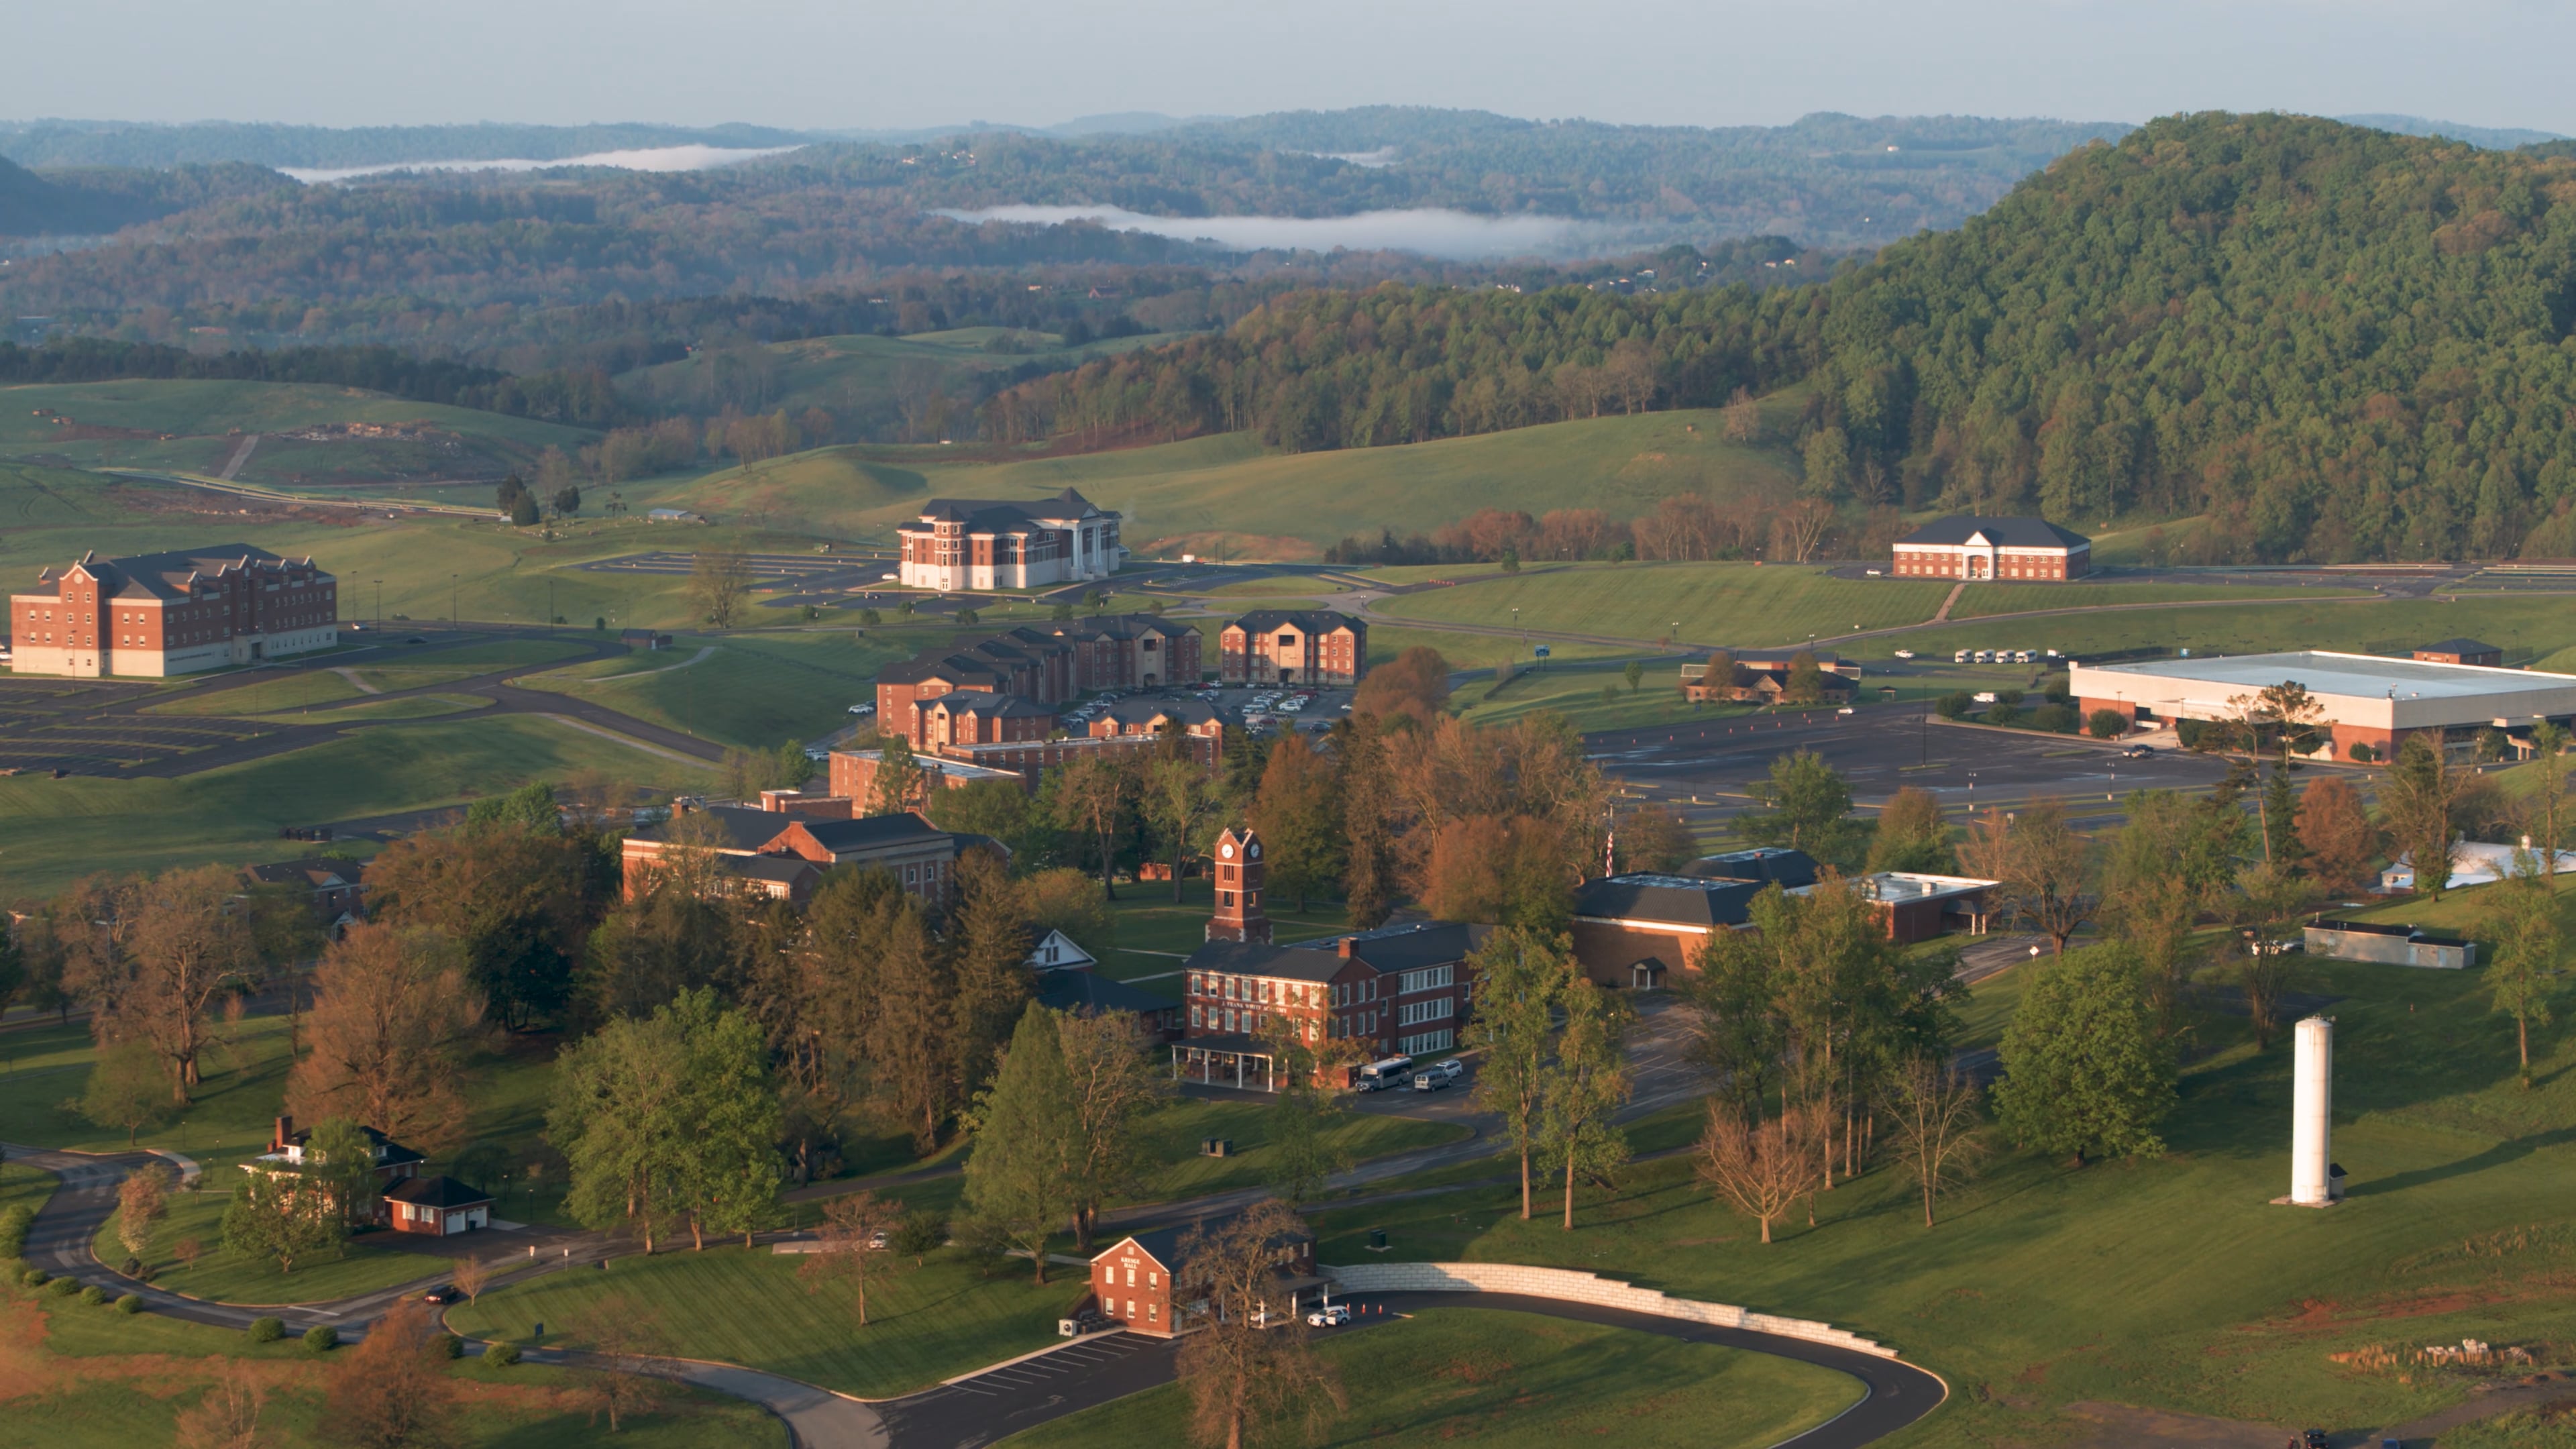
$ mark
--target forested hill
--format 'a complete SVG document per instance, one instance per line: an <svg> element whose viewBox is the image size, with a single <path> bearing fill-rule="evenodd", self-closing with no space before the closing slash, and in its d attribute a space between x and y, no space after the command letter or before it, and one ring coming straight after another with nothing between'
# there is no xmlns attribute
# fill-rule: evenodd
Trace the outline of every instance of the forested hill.
<svg viewBox="0 0 2576 1449"><path fill-rule="evenodd" d="M2576 160L2417 139L2307 117L2210 115L2170 118L2065 157L1957 232L1909 239L1821 287L1631 298L1563 288L1532 294L1423 289L1297 294L1253 313L1225 334L1031 383L988 404L989 430L1006 436L1086 429L1105 435L1251 428L1290 448L1360 446L1495 429L1625 408L1707 405L1800 382L1808 404L1797 434L1813 489L1847 502L2027 509L2082 526L2116 512L2209 513L2220 553L2275 561L2576 554L2576 341Z"/></svg>

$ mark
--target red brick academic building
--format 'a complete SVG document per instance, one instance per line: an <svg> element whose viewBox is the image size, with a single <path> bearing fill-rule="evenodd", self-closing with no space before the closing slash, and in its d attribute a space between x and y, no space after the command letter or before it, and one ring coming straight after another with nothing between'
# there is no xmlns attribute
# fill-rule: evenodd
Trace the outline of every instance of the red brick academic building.
<svg viewBox="0 0 2576 1449"><path fill-rule="evenodd" d="M297 563L242 544L102 560L92 552L64 568L41 570L34 590L9 596L9 623L15 672L24 675L164 677L331 648L337 643L336 579L307 558Z"/></svg>
<svg viewBox="0 0 2576 1449"><path fill-rule="evenodd" d="M1892 572L1895 576L1976 581L2062 581L2084 576L2090 569L2090 540L2040 518L1957 515L1928 524L1895 542Z"/></svg>
<svg viewBox="0 0 2576 1449"><path fill-rule="evenodd" d="M1347 686L1356 684L1367 668L1366 623L1335 611L1264 610L1250 613L1228 625L1220 636L1220 676L1225 684L1238 686L1285 685Z"/></svg>

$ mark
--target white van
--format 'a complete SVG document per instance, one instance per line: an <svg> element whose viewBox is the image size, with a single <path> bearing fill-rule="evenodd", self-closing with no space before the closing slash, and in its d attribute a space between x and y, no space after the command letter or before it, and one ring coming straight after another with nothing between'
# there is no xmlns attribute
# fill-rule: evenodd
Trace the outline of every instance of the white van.
<svg viewBox="0 0 2576 1449"><path fill-rule="evenodd" d="M1954 664L1965 664L1970 662L1971 654L1969 650L1961 649L1954 654Z"/></svg>
<svg viewBox="0 0 2576 1449"><path fill-rule="evenodd" d="M1409 1084L1413 1074L1413 1059L1403 1054L1370 1063L1360 1068L1355 1086L1357 1091L1370 1092L1402 1087Z"/></svg>

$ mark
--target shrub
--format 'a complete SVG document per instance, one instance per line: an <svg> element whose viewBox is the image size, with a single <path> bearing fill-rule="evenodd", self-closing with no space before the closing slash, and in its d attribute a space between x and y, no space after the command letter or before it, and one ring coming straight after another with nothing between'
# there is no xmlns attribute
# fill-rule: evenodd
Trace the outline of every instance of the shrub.
<svg viewBox="0 0 2576 1449"><path fill-rule="evenodd" d="M0 1258L16 1258L22 1256L25 1236L33 1218L33 1209L24 1204L17 1204L0 1211Z"/></svg>
<svg viewBox="0 0 2576 1449"><path fill-rule="evenodd" d="M2027 698L2022 690L2015 688L2005 688L1995 691L1997 704L2018 708Z"/></svg>
<svg viewBox="0 0 2576 1449"><path fill-rule="evenodd" d="M439 1348L443 1357L452 1360L460 1359L463 1355L464 1343L461 1338L453 1334L445 1334L440 1337Z"/></svg>
<svg viewBox="0 0 2576 1449"><path fill-rule="evenodd" d="M83 1287L78 1296L82 1303L89 1306L101 1306L109 1302L109 1296L104 1288L94 1285Z"/></svg>
<svg viewBox="0 0 2576 1449"><path fill-rule="evenodd" d="M2093 711L2087 719L2087 730L2096 739L2108 740L2117 738L2128 730L2129 722L2127 717L2115 709L2104 708Z"/></svg>
<svg viewBox="0 0 2576 1449"><path fill-rule="evenodd" d="M21 1285L31 1288L41 1288L48 1282L50 1275L42 1268L28 1267L20 1274Z"/></svg>
<svg viewBox="0 0 2576 1449"><path fill-rule="evenodd" d="M128 1293L120 1296L115 1300L115 1307L118 1312L128 1315L137 1315L144 1311L145 1303L138 1294Z"/></svg>
<svg viewBox="0 0 2576 1449"><path fill-rule="evenodd" d="M79 1292L82 1287L77 1280L66 1277L52 1279L46 1286L47 1291L57 1296L70 1296Z"/></svg>
<svg viewBox="0 0 2576 1449"><path fill-rule="evenodd" d="M131 1278L140 1277L146 1269L140 1257L130 1256L121 1263L119 1271L122 1275Z"/></svg>
<svg viewBox="0 0 2576 1449"><path fill-rule="evenodd" d="M1987 708L1983 721L1990 725L2003 726L2019 724L2023 715L2017 702L2004 700L1999 696L1997 702Z"/></svg>
<svg viewBox="0 0 2576 1449"><path fill-rule="evenodd" d="M495 1366L506 1367L519 1363L521 1355L519 1347L514 1343L506 1341L491 1343L483 1354L484 1362Z"/></svg>
<svg viewBox="0 0 2576 1449"><path fill-rule="evenodd" d="M307 1350L316 1353L327 1353L338 1346L338 1336L336 1328L330 1325L317 1325L307 1330L302 1336L302 1343Z"/></svg>
<svg viewBox="0 0 2576 1449"><path fill-rule="evenodd" d="M882 624L882 613L874 608L868 608L860 611L860 622L866 626L877 626Z"/></svg>
<svg viewBox="0 0 2576 1449"><path fill-rule="evenodd" d="M2029 716L2029 726L2034 729L2058 733L2075 733L2078 726L2077 716L2071 708L2057 704L2046 704L2032 711Z"/></svg>
<svg viewBox="0 0 2576 1449"><path fill-rule="evenodd" d="M1957 691L1940 697L1935 704L1935 712L1943 718L1955 720L1963 718L1971 711L1975 702L1972 694L1966 691Z"/></svg>
<svg viewBox="0 0 2576 1449"><path fill-rule="evenodd" d="M283 1337L284 1327L280 1319L273 1317L261 1317L253 1320L248 1326L247 1335L252 1342L261 1344L277 1342Z"/></svg>
<svg viewBox="0 0 2576 1449"><path fill-rule="evenodd" d="M2177 719L2175 726L2178 741L2185 749L2199 750L2205 742L2211 742L2211 733L2205 721L2186 718Z"/></svg>
<svg viewBox="0 0 2576 1449"><path fill-rule="evenodd" d="M2375 762L2380 756L2378 750L2367 741L2355 741L2349 746L2348 755L2353 761L2364 764Z"/></svg>

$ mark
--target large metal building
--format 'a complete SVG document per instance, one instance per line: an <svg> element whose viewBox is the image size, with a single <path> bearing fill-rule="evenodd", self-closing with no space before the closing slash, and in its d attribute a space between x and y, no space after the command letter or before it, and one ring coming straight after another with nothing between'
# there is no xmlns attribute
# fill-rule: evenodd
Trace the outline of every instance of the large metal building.
<svg viewBox="0 0 2576 1449"><path fill-rule="evenodd" d="M2271 686L2295 680L2323 707L2335 759L2351 759L2356 744L2366 744L2384 758L2409 734L2432 733L2455 743L2491 726L2523 739L2544 718L2565 724L2576 717L2576 675L2320 651L2289 652L2092 666L2077 662L2070 667L2069 689L2086 715L2107 708L2139 721L2216 720L2235 716L2240 702Z"/></svg>

